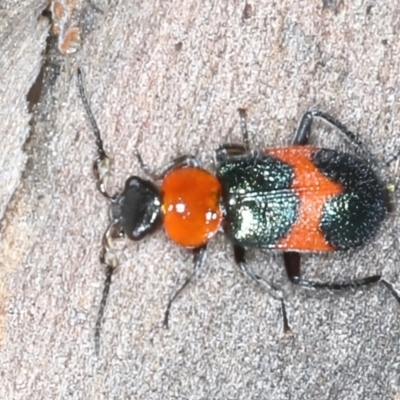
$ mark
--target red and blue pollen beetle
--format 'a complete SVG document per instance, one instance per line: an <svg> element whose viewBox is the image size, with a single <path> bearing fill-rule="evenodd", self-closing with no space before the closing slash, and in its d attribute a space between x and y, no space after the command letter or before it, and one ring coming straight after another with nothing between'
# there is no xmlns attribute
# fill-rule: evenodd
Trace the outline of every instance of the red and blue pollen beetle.
<svg viewBox="0 0 400 400"><path fill-rule="evenodd" d="M373 166L373 158L353 133L329 114L317 111L305 113L300 123L291 146L278 148L270 148L263 151L250 151L245 110L239 109L243 139L243 145L225 144L216 151L216 175L221 183L224 211L223 227L226 235L233 245L235 261L244 273L263 286L275 290L277 297L283 299L279 289L255 274L245 261L245 250L249 248L259 248L282 251L287 275L293 283L309 288L338 290L363 286L378 282L384 284L400 304L400 297L391 284L379 275L339 282L319 282L302 279L300 269L300 252L319 252L354 249L363 245L375 236L391 207L389 188L380 180ZM361 153L363 157L330 149L308 146L312 123L316 118L333 127ZM282 300L285 331L289 329ZM387 164L398 158L397 153Z"/></svg>
<svg viewBox="0 0 400 400"><path fill-rule="evenodd" d="M94 165L94 169L97 181L97 186L101 194L111 202L111 220L103 236L102 242L101 261L106 267L106 278L95 330L95 342L96 354L99 350L99 345L101 324L110 287L112 274L118 264L118 259L112 251L112 240L126 235L131 240L138 241L158 228L162 226L171 240L183 247L192 249L194 256L193 270L170 298L165 313L163 324L167 328L170 308L173 301L188 284L204 261L207 243L216 233L220 229L223 215L221 201L221 186L219 180L212 174L201 168L195 157L190 155L182 156L172 161L158 172L152 172L137 152L136 156L143 171L152 180L145 180L137 176L132 176L126 181L124 190L116 195L110 195L106 190L105 181L110 169L110 161L105 152L99 129L89 106L84 90L81 72L78 68L78 85L81 98L95 134L97 149L99 156ZM160 187L154 184L161 181Z"/></svg>

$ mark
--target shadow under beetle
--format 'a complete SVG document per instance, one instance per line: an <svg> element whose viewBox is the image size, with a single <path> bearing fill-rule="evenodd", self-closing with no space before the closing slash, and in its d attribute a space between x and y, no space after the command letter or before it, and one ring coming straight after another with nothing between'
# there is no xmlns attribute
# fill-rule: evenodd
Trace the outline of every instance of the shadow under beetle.
<svg viewBox="0 0 400 400"><path fill-rule="evenodd" d="M151 171L137 152L136 156L143 172L151 179L146 180L136 176L128 177L123 191L114 195L108 193L105 182L110 169L110 161L104 150L100 132L85 95L81 72L78 68L78 85L81 98L95 135L98 155L94 168L98 189L111 203L111 219L102 239L101 262L106 266L106 277L95 329L95 350L99 352L100 330L113 273L119 262L112 250L112 240L125 236L136 242L162 226L171 240L183 247L192 249L194 257L193 269L178 289L170 296L162 324L167 327L171 304L193 278L204 262L207 244L221 227L232 244L236 263L243 273L265 289L281 302L284 330L289 331L282 291L275 285L258 276L247 263L245 256L246 248L260 248L282 251L287 275L293 283L309 288L339 290L358 287L379 282L386 286L400 304L400 297L391 284L379 275L339 282L319 282L302 279L300 269L300 252L314 252L352 249L361 246L374 237L390 208L390 195L388 187L381 181L371 164L372 156L352 132L330 115L319 111L307 112L302 118L291 146L254 151L250 150L245 110L239 109L243 144L224 144L215 151L216 176L202 169L194 156L186 155L175 159L158 171ZM316 148L308 145L312 123L316 118L331 126L362 153L362 157L330 149ZM395 154L387 164L395 160L399 154ZM153 182L161 181L159 186Z"/></svg>

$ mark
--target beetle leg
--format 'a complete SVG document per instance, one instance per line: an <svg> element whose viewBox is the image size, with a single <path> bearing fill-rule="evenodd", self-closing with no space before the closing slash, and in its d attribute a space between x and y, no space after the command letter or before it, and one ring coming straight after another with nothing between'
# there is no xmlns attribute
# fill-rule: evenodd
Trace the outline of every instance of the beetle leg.
<svg viewBox="0 0 400 400"><path fill-rule="evenodd" d="M249 153L250 147L249 136L247 126L247 117L246 110L241 108L240 108L238 110L240 118L240 126L242 134L243 140L243 145L247 153L248 151Z"/></svg>
<svg viewBox="0 0 400 400"><path fill-rule="evenodd" d="M373 159L372 154L366 149L364 145L353 132L352 132L343 124L338 120L329 114L319 111L309 111L304 114L298 127L293 142L294 145L306 145L309 143L309 139L311 132L311 127L314 120L317 119L321 120L325 124L334 128L344 136L350 143L358 148L363 154L367 159Z"/></svg>
<svg viewBox="0 0 400 400"><path fill-rule="evenodd" d="M284 252L283 255L286 272L289 278L293 283L295 279L300 279L301 275L301 258L300 253L296 252Z"/></svg>
<svg viewBox="0 0 400 400"><path fill-rule="evenodd" d="M239 245L234 245L234 254L235 260L238 266L242 273L248 277L268 291L274 298L281 301L282 310L284 327L284 331L285 333L290 331L287 318L286 309L285 305L282 291L277 287L273 284L270 283L263 278L256 274L252 269L247 263L245 259L245 248Z"/></svg>
<svg viewBox="0 0 400 400"><path fill-rule="evenodd" d="M169 162L165 165L158 169L153 172L150 167L143 160L139 152L136 150L135 155L138 160L140 166L144 173L154 181L162 180L169 172L177 168L188 167L199 167L200 164L194 155L184 155L174 159Z"/></svg>
<svg viewBox="0 0 400 400"><path fill-rule="evenodd" d="M348 130L346 126L336 119L330 115L326 113L319 111L309 111L304 114L297 129L293 143L295 145L307 145L310 137L312 124L315 119L319 119L325 123L325 124L335 128L347 138L354 145L359 147L363 147L363 145L358 139L355 134Z"/></svg>
<svg viewBox="0 0 400 400"><path fill-rule="evenodd" d="M215 164L219 164L231 158L232 157L244 155L248 152L247 151L244 145L240 144L232 143L228 143L230 144L225 144L218 147L215 151L214 156Z"/></svg>
<svg viewBox="0 0 400 400"><path fill-rule="evenodd" d="M249 153L250 149L249 140L249 136L247 127L246 116L246 110L241 108L238 109L240 120L240 126L242 135L243 143L241 144L234 143L230 143L224 144L217 148L215 152L215 163L218 164L225 161L231 157L243 155Z"/></svg>
<svg viewBox="0 0 400 400"><path fill-rule="evenodd" d="M395 298L400 304L400 296L398 292L395 289L391 283L382 278L381 277L380 281L390 292Z"/></svg>
<svg viewBox="0 0 400 400"><path fill-rule="evenodd" d="M296 252L284 252L284 259L286 271L289 278L292 282L306 288L317 289L325 289L337 291L341 290L352 289L380 282L387 288L400 304L400 296L394 288L391 283L383 279L381 275L375 275L351 280L338 282L322 282L312 281L301 278L300 273L300 254Z"/></svg>
<svg viewBox="0 0 400 400"><path fill-rule="evenodd" d="M166 310L164 315L163 326L168 329L168 322L170 310L172 303L196 275L198 271L204 263L206 255L207 244L193 250L193 268L190 274L186 278L182 285L176 290L170 298L168 302Z"/></svg>

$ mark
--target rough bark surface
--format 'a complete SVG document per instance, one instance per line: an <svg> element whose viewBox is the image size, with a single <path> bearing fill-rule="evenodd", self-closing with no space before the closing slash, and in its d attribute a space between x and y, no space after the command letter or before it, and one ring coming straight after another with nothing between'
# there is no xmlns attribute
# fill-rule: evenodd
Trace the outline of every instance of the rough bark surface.
<svg viewBox="0 0 400 400"><path fill-rule="evenodd" d="M381 161L400 148L400 4L395 1L271 1L237 2L227 1L65 2L73 9L72 23L80 28L81 46L75 54L61 55L46 13L42 15L47 2L7 0L0 5L0 102L1 129L0 176L0 399L393 399L400 394L400 307L383 286L340 294L306 292L287 283L280 254L249 252L249 260L259 274L284 286L292 334L283 334L279 303L241 276L234 265L231 248L221 234L210 243L206 266L172 306L169 331L161 328L164 309L170 294L193 266L190 254L171 243L161 231L137 244L122 240L119 246L121 264L114 276L103 324L100 357L94 353L94 328L105 274L98 260L101 237L108 220L107 203L96 190L92 169L96 153L93 134L77 92L76 67L83 69L87 93L114 168L110 186L117 192L129 175L141 173L133 152L138 149L148 165L159 166L180 154L195 154L206 168L212 169L213 150L222 143L240 141L238 107L246 108L253 147L290 144L299 119L309 108L329 111L357 133ZM323 280L343 279L381 273L399 289L399 213L392 213L375 241L358 252L304 256L305 277ZM399 162L386 169L387 181L399 184ZM326 143L338 143L337 136L329 133Z"/></svg>

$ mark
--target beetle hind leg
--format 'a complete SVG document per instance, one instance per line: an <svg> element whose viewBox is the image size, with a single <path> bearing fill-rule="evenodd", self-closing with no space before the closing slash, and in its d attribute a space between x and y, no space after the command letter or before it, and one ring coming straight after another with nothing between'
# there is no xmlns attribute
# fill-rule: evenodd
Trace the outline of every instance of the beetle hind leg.
<svg viewBox="0 0 400 400"><path fill-rule="evenodd" d="M239 245L234 245L234 253L235 261L241 271L244 275L248 277L260 286L264 288L270 295L281 302L283 320L284 330L285 333L291 331L288 322L284 300L282 291L277 287L273 284L269 282L255 273L246 261L245 256L245 248Z"/></svg>
<svg viewBox="0 0 400 400"><path fill-rule="evenodd" d="M312 125L315 120L319 120L328 126L332 127L339 133L349 142L354 146L360 150L366 159L374 160L372 155L354 133L350 131L347 127L338 120L329 114L321 111L309 111L304 114L296 131L295 137L293 141L293 145L305 145L309 144L309 140L310 138Z"/></svg>
<svg viewBox="0 0 400 400"><path fill-rule="evenodd" d="M296 252L284 252L284 261L287 274L291 282L306 288L313 289L324 289L336 291L351 289L356 289L360 287L369 285L380 282L386 287L400 304L400 296L393 286L380 275L374 275L350 280L333 282L321 282L308 280L301 278L300 267L300 254Z"/></svg>

